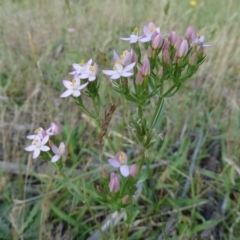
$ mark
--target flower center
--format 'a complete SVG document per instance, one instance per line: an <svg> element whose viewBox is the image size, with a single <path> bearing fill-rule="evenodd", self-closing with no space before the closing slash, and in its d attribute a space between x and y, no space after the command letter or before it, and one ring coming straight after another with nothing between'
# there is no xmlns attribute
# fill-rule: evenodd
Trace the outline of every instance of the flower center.
<svg viewBox="0 0 240 240"><path fill-rule="evenodd" d="M123 50L122 56L121 54L120 58L123 59L127 56L129 52L126 50L124 52Z"/></svg>
<svg viewBox="0 0 240 240"><path fill-rule="evenodd" d="M149 34L154 32L156 29L156 27L154 26L150 28L149 27L148 33L149 31Z"/></svg>
<svg viewBox="0 0 240 240"><path fill-rule="evenodd" d="M35 131L35 133L39 133L41 130L41 128L37 128Z"/></svg>
<svg viewBox="0 0 240 240"><path fill-rule="evenodd" d="M90 65L88 68L89 71L93 73L95 69L95 67Z"/></svg>
<svg viewBox="0 0 240 240"><path fill-rule="evenodd" d="M126 163L126 158L124 154L122 153L120 153L119 156L119 160L122 165L125 165Z"/></svg>

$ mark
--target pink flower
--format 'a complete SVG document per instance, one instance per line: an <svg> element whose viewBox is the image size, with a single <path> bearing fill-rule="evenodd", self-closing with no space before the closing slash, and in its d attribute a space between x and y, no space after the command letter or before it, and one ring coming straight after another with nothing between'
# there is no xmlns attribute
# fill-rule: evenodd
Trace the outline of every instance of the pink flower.
<svg viewBox="0 0 240 240"><path fill-rule="evenodd" d="M90 59L86 64L83 59L82 61L81 59L81 62L79 64L75 63L72 64L72 65L74 69L74 71L70 72L69 71L69 75L74 75L75 78L80 78L81 74L85 71L87 65L91 65L92 61L92 59Z"/></svg>
<svg viewBox="0 0 240 240"><path fill-rule="evenodd" d="M35 130L35 132L37 134L32 135L28 135L27 137L28 139L32 139L32 140L36 138L36 137L40 137L38 138L43 139L46 135L47 137L47 135L46 131L42 128L41 127Z"/></svg>
<svg viewBox="0 0 240 240"><path fill-rule="evenodd" d="M162 35L160 33L154 32L157 34L153 34L152 37L152 48L154 49L158 49L162 46L163 40Z"/></svg>
<svg viewBox="0 0 240 240"><path fill-rule="evenodd" d="M120 182L117 176L113 171L110 176L110 180L109 185L110 192L118 192L120 188Z"/></svg>
<svg viewBox="0 0 240 240"><path fill-rule="evenodd" d="M116 168L120 168L120 171L123 176L126 177L129 175L129 166L127 164L128 159L126 153L125 153L121 151L116 154L115 158L111 159L108 159L109 164L114 167Z"/></svg>
<svg viewBox="0 0 240 240"><path fill-rule="evenodd" d="M139 41L140 38L141 40L142 36L139 37L138 34L138 28L136 27L133 31L129 38L125 38L121 37L122 40L129 41L131 43L135 43Z"/></svg>
<svg viewBox="0 0 240 240"><path fill-rule="evenodd" d="M115 80L120 78L121 77L129 77L133 75L133 73L131 71L135 65L137 63L132 63L128 65L125 67L124 68L121 62L122 61L117 61L114 66L113 70L102 70L103 73L110 76L110 79Z"/></svg>
<svg viewBox="0 0 240 240"><path fill-rule="evenodd" d="M73 95L75 97L79 97L81 94L80 90L84 88L88 85L88 82L82 85L80 83L80 79L78 78L76 78L71 81L67 80L63 80L63 82L64 86L68 89L59 96L63 98L70 96L71 95Z"/></svg>
<svg viewBox="0 0 240 240"><path fill-rule="evenodd" d="M95 80L98 73L98 66L95 62L93 65L89 64L87 64L84 70L80 76L78 76L82 79L88 79L89 82L90 80L90 82Z"/></svg>
<svg viewBox="0 0 240 240"><path fill-rule="evenodd" d="M33 151L33 159L37 158L40 154L41 150L42 151L46 152L50 150L51 149L47 146L44 145L48 142L49 138L49 136L46 136L42 139L38 136L33 140L32 145L29 146L25 148L25 150L30 152Z"/></svg>
<svg viewBox="0 0 240 240"><path fill-rule="evenodd" d="M209 44L204 44L204 35L198 36L198 34L195 38L195 39L192 40L192 45L197 45L205 47L209 47L213 46Z"/></svg>
<svg viewBox="0 0 240 240"><path fill-rule="evenodd" d="M47 135L52 136L53 135L57 135L61 133L61 127L55 123L53 122L51 122L51 124L50 128L46 130Z"/></svg>
<svg viewBox="0 0 240 240"><path fill-rule="evenodd" d="M53 162L54 163L60 159L60 157L66 154L66 147L64 143L62 141L59 146L59 148L58 148L54 145L52 145L52 151L56 154L52 157L51 162Z"/></svg>
<svg viewBox="0 0 240 240"><path fill-rule="evenodd" d="M137 57L136 54L132 48L130 51L124 50L120 57L115 50L113 51L114 59L115 62L121 62L123 66L125 66L129 65L129 64L137 61Z"/></svg>
<svg viewBox="0 0 240 240"><path fill-rule="evenodd" d="M156 25L152 22L149 23L143 27L144 36L140 39L138 40L141 42L147 42L151 41L152 35L155 31L158 33L160 33L160 28L155 26Z"/></svg>

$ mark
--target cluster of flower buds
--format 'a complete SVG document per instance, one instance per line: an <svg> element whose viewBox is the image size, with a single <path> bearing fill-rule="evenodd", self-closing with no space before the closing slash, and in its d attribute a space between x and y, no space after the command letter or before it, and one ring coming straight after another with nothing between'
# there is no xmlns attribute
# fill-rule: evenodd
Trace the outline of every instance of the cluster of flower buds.
<svg viewBox="0 0 240 240"><path fill-rule="evenodd" d="M58 142L56 138L54 138L55 135L59 135L61 133L61 129L60 126L53 122L52 122L50 127L46 130L42 129L41 127L35 130L35 134L31 135L28 135L27 138L32 140L32 144L24 149L27 151L32 152L33 152L33 159L37 158L43 151L42 156L45 159L51 159L51 163L55 163L64 155L66 155L66 149L67 151L65 144L61 141L58 148L54 143L55 142L53 141ZM51 148L52 152L49 152ZM47 154L43 154L47 152L49 153Z"/></svg>
<svg viewBox="0 0 240 240"><path fill-rule="evenodd" d="M130 200L134 194L136 190L136 184L138 173L138 165L134 164L130 166L127 164L128 160L127 154L123 151L119 151L113 158L108 159L109 165L113 167L119 169L120 174L113 172L109 173L102 167L102 172L103 182L101 187L97 185L97 191L99 194L101 202L106 202L114 206L118 210L125 206L131 202Z"/></svg>

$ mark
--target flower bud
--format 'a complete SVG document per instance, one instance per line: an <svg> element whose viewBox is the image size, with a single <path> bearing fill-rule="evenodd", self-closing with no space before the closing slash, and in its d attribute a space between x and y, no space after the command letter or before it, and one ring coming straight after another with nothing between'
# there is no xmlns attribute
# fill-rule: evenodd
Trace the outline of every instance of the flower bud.
<svg viewBox="0 0 240 240"><path fill-rule="evenodd" d="M165 62L167 64L171 64L171 62L170 55L168 50L163 50L162 52L162 56L163 62Z"/></svg>
<svg viewBox="0 0 240 240"><path fill-rule="evenodd" d="M185 38L189 41L193 41L196 37L196 31L192 26L188 26L188 28L186 30L185 34Z"/></svg>
<svg viewBox="0 0 240 240"><path fill-rule="evenodd" d="M106 179L110 176L109 175L105 168L102 167L102 176L105 180Z"/></svg>
<svg viewBox="0 0 240 240"><path fill-rule="evenodd" d="M147 54L148 58L151 58L153 55L153 51L151 46L149 45L147 50Z"/></svg>
<svg viewBox="0 0 240 240"><path fill-rule="evenodd" d="M197 59L197 53L196 52L192 54L189 59L189 64L192 65L196 65Z"/></svg>
<svg viewBox="0 0 240 240"><path fill-rule="evenodd" d="M169 42L167 41L165 41L163 47L162 51L163 50L168 50L169 46Z"/></svg>
<svg viewBox="0 0 240 240"><path fill-rule="evenodd" d="M53 122L51 122L51 124L50 128L46 130L47 135L52 136L53 135L57 135L61 133L61 127L55 123Z"/></svg>
<svg viewBox="0 0 240 240"><path fill-rule="evenodd" d="M175 43L174 48L177 49L178 49L180 45L183 40L182 38L178 38Z"/></svg>
<svg viewBox="0 0 240 240"><path fill-rule="evenodd" d="M131 50L131 54L132 58L131 59L131 63L136 62L138 61L138 57L136 53L132 48Z"/></svg>
<svg viewBox="0 0 240 240"><path fill-rule="evenodd" d="M177 35L175 31L170 30L169 35L169 39L168 37L170 45L173 46L174 46L175 42L176 44L177 39Z"/></svg>
<svg viewBox="0 0 240 240"><path fill-rule="evenodd" d="M136 78L136 84L141 85L143 82L144 77L142 73L141 68L140 68L137 73Z"/></svg>
<svg viewBox="0 0 240 240"><path fill-rule="evenodd" d="M133 164L130 168L129 175L133 177L134 179L138 174L138 166L135 164Z"/></svg>
<svg viewBox="0 0 240 240"><path fill-rule="evenodd" d="M197 56L202 56L204 53L204 49L202 45L201 45L198 50L197 52Z"/></svg>
<svg viewBox="0 0 240 240"><path fill-rule="evenodd" d="M145 77L146 76L150 75L150 63L148 59L149 58L146 58L143 63L142 69L142 73Z"/></svg>
<svg viewBox="0 0 240 240"><path fill-rule="evenodd" d="M182 58L186 56L188 52L188 44L187 40L184 39L180 44L177 50L177 56L180 58Z"/></svg>
<svg viewBox="0 0 240 240"><path fill-rule="evenodd" d="M110 176L110 180L109 185L110 192L118 192L120 188L120 182L117 176L113 171Z"/></svg>
<svg viewBox="0 0 240 240"><path fill-rule="evenodd" d="M130 198L130 196L129 195L125 195L122 199L122 203L125 204L129 202Z"/></svg>
<svg viewBox="0 0 240 240"><path fill-rule="evenodd" d="M153 38L152 39L152 45L153 49L159 49L162 45L163 41L162 37L160 33L156 33L158 34Z"/></svg>

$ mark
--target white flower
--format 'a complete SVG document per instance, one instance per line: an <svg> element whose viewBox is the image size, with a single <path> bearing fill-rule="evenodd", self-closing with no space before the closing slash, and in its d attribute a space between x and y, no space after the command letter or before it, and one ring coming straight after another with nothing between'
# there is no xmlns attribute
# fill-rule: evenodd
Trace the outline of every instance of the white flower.
<svg viewBox="0 0 240 240"><path fill-rule="evenodd" d="M62 141L59 146L59 148L58 148L54 145L52 145L52 151L56 154L52 157L51 162L55 163L56 162L60 159L60 157L66 154L66 147L64 143Z"/></svg>
<svg viewBox="0 0 240 240"><path fill-rule="evenodd" d="M46 136L42 139L38 136L36 136L32 143L33 144L25 148L26 151L31 151L29 152L33 151L33 159L37 158L40 154L41 151L44 151L45 152L50 150L51 149L47 146L44 145L48 142L49 138L49 136L48 135Z"/></svg>
<svg viewBox="0 0 240 240"><path fill-rule="evenodd" d="M75 78L71 81L67 80L63 80L63 85L68 89L59 96L62 97L67 97L71 95L73 95L75 97L79 97L81 94L80 90L84 88L89 84L87 83L86 83L82 85L80 84L80 80L79 78Z"/></svg>
<svg viewBox="0 0 240 240"><path fill-rule="evenodd" d="M122 40L129 41L129 43L135 43L139 41L140 38L141 40L142 36L139 37L138 34L138 28L136 27L133 31L129 38L127 38L121 37Z"/></svg>
<svg viewBox="0 0 240 240"><path fill-rule="evenodd" d="M132 64L125 66L127 67L123 67L122 63L119 61L117 61L114 66L113 70L102 70L103 73L110 76L110 79L115 80L120 78L121 77L129 77L133 75L133 73L129 71L131 71L132 70L136 63L130 63Z"/></svg>

